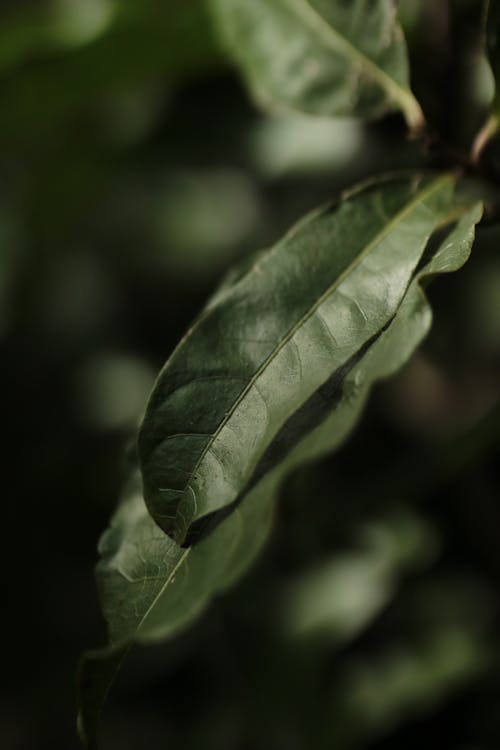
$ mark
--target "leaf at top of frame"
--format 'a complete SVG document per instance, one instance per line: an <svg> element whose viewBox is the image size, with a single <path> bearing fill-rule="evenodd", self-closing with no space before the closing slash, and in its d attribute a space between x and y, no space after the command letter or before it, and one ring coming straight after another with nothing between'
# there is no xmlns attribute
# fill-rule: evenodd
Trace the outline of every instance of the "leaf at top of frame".
<svg viewBox="0 0 500 750"><path fill-rule="evenodd" d="M289 109L322 115L354 115L369 119L377 118L390 110L401 109L412 129L417 130L423 125L423 116L419 105L410 89L407 51L403 32L396 15L396 4L391 0L252 0L211 0L217 27L226 49L240 67L252 92L260 103L273 109Z"/></svg>

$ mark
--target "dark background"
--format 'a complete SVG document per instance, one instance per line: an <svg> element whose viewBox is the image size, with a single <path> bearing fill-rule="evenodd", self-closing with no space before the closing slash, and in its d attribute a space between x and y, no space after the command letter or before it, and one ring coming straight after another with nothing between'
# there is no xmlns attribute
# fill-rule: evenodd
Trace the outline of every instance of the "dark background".
<svg viewBox="0 0 500 750"><path fill-rule="evenodd" d="M119 497L124 442L132 435L157 371L227 267L247 252L268 245L305 212L370 173L432 162L406 139L399 115L373 125L297 117L269 118L255 110L217 45L202 1L70 0L4 3L0 7L0 314L3 445L3 643L0 691L0 748L76 748L74 673L80 651L106 642L93 581L96 543ZM493 750L500 746L500 651L499 647L500 519L498 463L500 440L500 229L481 228L471 261L460 273L437 281L430 291L436 323L424 347L397 378L376 388L361 426L341 451L319 465L305 468L288 480L278 504L272 537L259 562L234 591L218 600L194 627L163 647L137 649L116 687L103 726L103 747L121 750L151 748L222 750L388 750L431 745L452 750ZM474 53L475 3L406 2L403 7L414 71L414 86L433 125L459 147L467 144L482 117L491 84L487 70Z"/></svg>

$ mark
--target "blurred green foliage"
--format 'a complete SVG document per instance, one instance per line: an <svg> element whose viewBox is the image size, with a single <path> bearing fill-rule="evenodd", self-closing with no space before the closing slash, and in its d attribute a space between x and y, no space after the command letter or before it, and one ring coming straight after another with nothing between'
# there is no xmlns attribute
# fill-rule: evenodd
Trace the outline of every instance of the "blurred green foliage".
<svg viewBox="0 0 500 750"><path fill-rule="evenodd" d="M405 142L398 115L375 125L294 117L266 118L252 107L215 43L206 9L201 1L156 3L151 0L20 0L3 4L0 13L0 302L5 433L4 462L6 597L4 676L0 690L0 745L9 749L75 747L73 675L78 653L90 642L104 641L92 577L95 541L119 497L123 445L141 413L155 373L223 272L236 260L274 240L301 214L369 173L427 163L414 144ZM195 627L162 648L138 650L120 682L104 728L103 748L157 747L271 750L419 748L431 742L450 750L492 750L500 745L499 597L500 583L499 507L500 229L482 228L471 262L461 275L440 282L431 292L436 324L426 346L396 380L377 389L360 430L337 456L296 473L286 484L276 515L273 537L258 566L235 591L219 599ZM403 8L417 90L427 112L446 112L437 125L458 144L476 127L488 97L488 72L477 56L469 123L455 118L457 90L466 91L471 70L457 70L450 49L470 38L472 3L405 2Z"/></svg>

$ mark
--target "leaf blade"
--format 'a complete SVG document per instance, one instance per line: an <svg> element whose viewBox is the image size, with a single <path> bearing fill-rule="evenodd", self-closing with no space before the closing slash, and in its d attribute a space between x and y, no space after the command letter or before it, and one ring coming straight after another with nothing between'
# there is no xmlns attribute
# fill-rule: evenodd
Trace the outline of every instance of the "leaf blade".
<svg viewBox="0 0 500 750"><path fill-rule="evenodd" d="M79 724L81 736L88 745L92 744L104 700L132 643L153 642L170 637L195 619L213 596L227 589L250 565L267 538L270 528L273 501L283 477L305 462L317 460L344 441L357 422L372 386L376 381L391 375L407 361L430 329L431 309L422 288L422 283L436 275L457 270L468 258L474 238L474 229L482 214L482 205L478 202L469 209L464 208L457 224L425 264L414 273L403 300L390 324L343 382L339 401L321 424L298 443L284 461L278 464L248 495L240 507L204 541L194 547L183 550L161 532L148 514L139 493L137 477L131 482L127 494L99 548L103 557L97 569L102 606L109 626L111 646L88 654L82 661L79 674ZM149 592L149 597L138 599L135 592L142 583L137 574L137 560L143 558L150 566L142 572L145 579L158 567L156 546L161 547L169 563L155 590ZM188 585L175 578L175 570L188 576ZM181 570L188 560L195 561L189 572ZM141 610L137 619L136 607Z"/></svg>

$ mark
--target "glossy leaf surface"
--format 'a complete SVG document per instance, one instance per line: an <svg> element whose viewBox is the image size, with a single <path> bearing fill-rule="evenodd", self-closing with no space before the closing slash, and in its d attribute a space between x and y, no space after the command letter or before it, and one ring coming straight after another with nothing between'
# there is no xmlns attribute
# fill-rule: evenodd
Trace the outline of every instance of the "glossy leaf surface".
<svg viewBox="0 0 500 750"><path fill-rule="evenodd" d="M195 542L233 509L256 483L286 457L302 437L324 420L330 408L338 402L344 380L393 320L430 236L454 210L454 179L451 175L396 177L366 185L345 196L339 203L311 214L269 251L261 255L216 294L165 365L153 391L139 437L139 451L146 504L157 523L180 544Z"/></svg>
<svg viewBox="0 0 500 750"><path fill-rule="evenodd" d="M413 276L393 320L343 380L337 402L329 407L324 421L299 441L289 455L252 490L238 509L227 518L206 540L188 549L180 548L158 528L149 515L139 492L137 476L133 479L108 531L104 534L99 547L102 558L97 570L102 607L109 626L111 647L87 653L82 661L79 678L80 730L82 737L90 744L95 735L96 724L107 692L132 643L158 641L171 636L195 619L214 595L226 589L248 568L268 536L273 504L280 482L294 468L334 450L346 437L355 424L374 382L395 372L406 362L428 331L431 323L431 310L420 285L426 278L456 270L467 260L473 242L475 225L481 218L481 205L476 205L464 213L458 223Z"/></svg>
<svg viewBox="0 0 500 750"><path fill-rule="evenodd" d="M355 115L373 119L392 109L402 109L411 127L418 128L423 120L420 108L410 90L406 46L401 28L397 21L395 4L390 0L357 0L347 3L336 0L212 0L216 21L226 48L241 68L255 97L265 105L275 109L293 109L320 115Z"/></svg>

